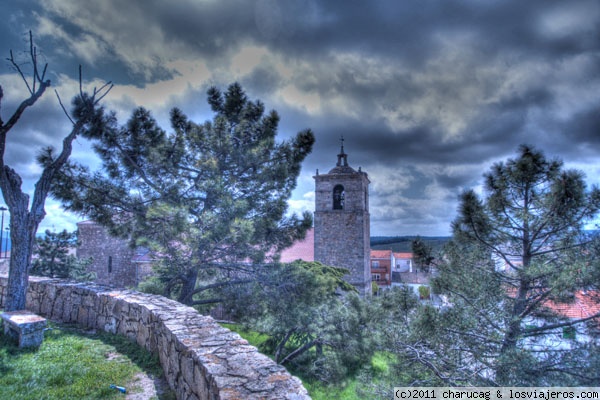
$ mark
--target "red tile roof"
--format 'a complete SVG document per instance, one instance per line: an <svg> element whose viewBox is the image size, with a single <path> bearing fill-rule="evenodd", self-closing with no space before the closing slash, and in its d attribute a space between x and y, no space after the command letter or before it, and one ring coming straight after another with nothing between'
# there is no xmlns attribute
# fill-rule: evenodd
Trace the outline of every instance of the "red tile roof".
<svg viewBox="0 0 600 400"><path fill-rule="evenodd" d="M600 313L600 292L594 291L576 291L574 301L570 303L557 303L552 301L548 301L544 303L546 307L562 316L573 319L586 318L590 317L596 314ZM600 317L597 318L600 322Z"/></svg>
<svg viewBox="0 0 600 400"><path fill-rule="evenodd" d="M370 257L371 259L376 258L380 258L391 259L392 251L390 250L371 250Z"/></svg>
<svg viewBox="0 0 600 400"><path fill-rule="evenodd" d="M394 252L393 254L395 258L408 259L414 258L413 257L413 253L409 252Z"/></svg>
<svg viewBox="0 0 600 400"><path fill-rule="evenodd" d="M305 239L296 242L290 247L286 249L281 252L281 262L289 263L299 259L306 261L314 261L314 229L311 229L307 231Z"/></svg>

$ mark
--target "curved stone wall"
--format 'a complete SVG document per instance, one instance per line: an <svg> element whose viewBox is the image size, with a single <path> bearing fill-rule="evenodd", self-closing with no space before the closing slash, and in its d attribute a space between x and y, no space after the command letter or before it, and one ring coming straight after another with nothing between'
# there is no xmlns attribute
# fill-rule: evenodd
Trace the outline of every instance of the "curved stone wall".
<svg viewBox="0 0 600 400"><path fill-rule="evenodd" d="M126 336L153 353L157 353L169 385L176 391L178 399L310 399L300 381L235 333L219 325L210 317L201 315L194 309L163 297L88 283L78 283L46 278L30 277L26 309L55 321L76 324L84 328L97 329ZM7 281L6 276L0 276L0 307L4 304Z"/></svg>

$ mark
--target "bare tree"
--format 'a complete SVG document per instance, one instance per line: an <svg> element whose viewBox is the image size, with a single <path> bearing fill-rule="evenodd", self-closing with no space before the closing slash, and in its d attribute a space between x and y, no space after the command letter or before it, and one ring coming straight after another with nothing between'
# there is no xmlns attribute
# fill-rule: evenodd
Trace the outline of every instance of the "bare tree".
<svg viewBox="0 0 600 400"><path fill-rule="evenodd" d="M5 163L5 153L8 134L23 115L27 108L32 107L44 94L51 85L50 80L46 79L47 63L40 69L38 63L38 55L31 32L29 32L29 52L31 72L29 79L11 51L8 61L21 77L29 93L29 97L23 100L5 123L0 116L0 187L10 213L10 227L11 241L13 245L11 253L7 295L4 308L7 312L25 308L26 296L31 258L37 230L46 213L44 207L53 179L66 162L71 154L73 140L85 130L87 126L99 123L103 118L103 110L98 104L112 88L110 81L99 88L95 88L91 94L82 91L81 66L79 72L79 93L73 100L73 108L71 114L66 110L57 94L60 105L72 124L71 131L63 140L61 152L55 155L52 148L45 148L38 158L43 170L36 184L32 200L30 205L30 195L21 189L22 179L16 171ZM3 91L0 84L0 112L3 98Z"/></svg>

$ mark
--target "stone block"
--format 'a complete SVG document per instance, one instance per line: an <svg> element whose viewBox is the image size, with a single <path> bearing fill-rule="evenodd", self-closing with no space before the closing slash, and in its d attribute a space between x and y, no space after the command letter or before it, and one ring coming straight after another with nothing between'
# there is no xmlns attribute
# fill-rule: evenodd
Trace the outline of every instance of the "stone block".
<svg viewBox="0 0 600 400"><path fill-rule="evenodd" d="M16 340L20 348L31 347L39 347L43 341L44 335L44 330L47 325L46 319L26 310L19 310L21 311L6 312L2 313L1 316L3 322L4 334Z"/></svg>

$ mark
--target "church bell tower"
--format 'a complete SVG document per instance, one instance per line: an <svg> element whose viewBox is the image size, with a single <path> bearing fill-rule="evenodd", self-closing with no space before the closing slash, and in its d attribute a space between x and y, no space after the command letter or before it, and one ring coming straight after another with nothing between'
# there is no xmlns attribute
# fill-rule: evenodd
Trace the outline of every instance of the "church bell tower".
<svg viewBox="0 0 600 400"><path fill-rule="evenodd" d="M368 186L370 182L367 174L360 169L357 171L348 165L347 155L344 151L344 146L342 137L341 150L337 157L337 165L326 174L319 174L318 169L315 177L315 203L314 226L315 237L314 244L314 254L315 260L331 266L342 267L349 270L349 275L344 276L346 280L357 288L360 294L364 296L371 296L370 249L370 223Z"/></svg>

